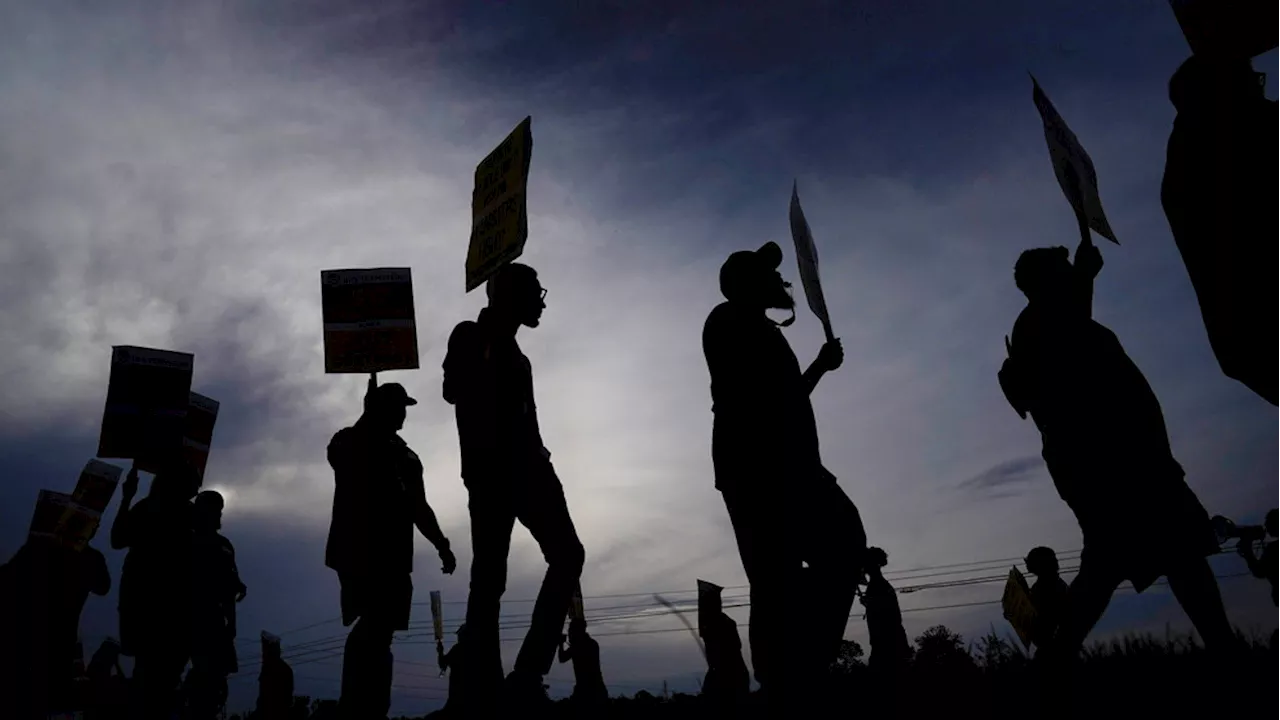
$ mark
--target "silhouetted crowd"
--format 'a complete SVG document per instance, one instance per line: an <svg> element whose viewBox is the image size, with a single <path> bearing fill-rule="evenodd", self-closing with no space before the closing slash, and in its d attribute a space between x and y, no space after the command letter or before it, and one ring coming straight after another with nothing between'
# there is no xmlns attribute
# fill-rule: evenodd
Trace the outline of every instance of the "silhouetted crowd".
<svg viewBox="0 0 1280 720"><path fill-rule="evenodd" d="M815 717L831 704L831 675L856 598L864 605L871 649L868 669L877 684L892 688L911 652L895 590L884 575L888 554L868 543L859 509L823 463L811 397L825 375L841 369L845 355L839 339L829 339L807 367L800 363L771 311L795 312L795 299L780 272L783 251L773 242L728 256L717 278L724 300L709 312L702 334L714 418L711 447L714 475L750 586L750 674L737 624L722 609L699 614L708 670L701 690L719 716L742 713L753 673L767 717ZM1075 578L1064 581L1053 549L1037 546L1025 557L1036 620L1028 633L1039 663L1066 672L1122 582L1141 592L1163 576L1210 652L1227 660L1240 649L1207 558L1232 536L1252 573L1269 581L1276 601L1276 544L1256 556L1256 543L1277 533L1275 509L1262 528L1240 528L1210 516L1188 484L1173 450L1157 396L1114 332L1093 318L1093 290L1105 264L1086 227L1078 247L1029 248L1016 259L1012 281L1027 299L1008 336L998 383L1012 408L1041 432L1043 460L1059 494L1078 520L1084 544ZM485 718L503 710L536 713L550 706L543 679L556 661L572 664L576 681L571 702L590 718L609 698L598 647L582 617L564 625L586 558L551 455L540 434L531 363L516 340L519 329L539 327L548 295L533 267L512 261L487 279L487 307L452 330L443 362L442 397L455 411L473 554L465 621L452 648L437 647L440 672L450 672L447 715ZM92 547L73 552L50 540L31 540L3 567L4 717L42 717L69 708L89 708L91 717L215 718L226 705L228 675L237 672L236 605L246 597L231 542L220 533L223 502L187 465L174 461L154 476L148 495L135 503L139 474L131 468L110 536L112 549L127 551L119 584L119 641L105 641L85 668L76 628L88 594L105 595L112 584L103 555ZM1245 58L1195 55L1174 73L1168 91L1177 111L1160 194L1173 235L1199 300L1209 341L1223 371L1275 406L1277 399L1276 103L1263 97L1261 77ZM434 545L447 575L457 567L453 551L426 497L422 462L398 434L416 401L401 385L372 379L358 421L334 435L327 449L336 484L324 563L337 573L346 639L339 706L342 718L385 718L391 703L393 635L409 627L415 530ZM529 529L547 564L530 625L508 675L499 649L499 617L515 523ZM277 638L264 634L258 716L287 717L294 681ZM121 670L120 655L134 658L131 678Z"/></svg>

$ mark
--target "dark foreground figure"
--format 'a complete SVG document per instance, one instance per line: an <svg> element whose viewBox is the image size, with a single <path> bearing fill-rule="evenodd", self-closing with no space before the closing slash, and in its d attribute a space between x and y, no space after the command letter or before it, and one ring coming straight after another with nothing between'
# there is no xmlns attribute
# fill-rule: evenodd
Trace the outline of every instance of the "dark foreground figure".
<svg viewBox="0 0 1280 720"><path fill-rule="evenodd" d="M174 461L154 477L148 496L132 506L138 487L137 469L131 469L122 486L122 503L111 530L111 544L114 549L129 549L123 565L119 596L119 626L122 654L135 657L132 679L134 699L133 718L167 720L177 704L179 686L192 650L193 507L191 501L200 486L200 476L185 462Z"/></svg>
<svg viewBox="0 0 1280 720"><path fill-rule="evenodd" d="M1280 287L1276 270L1280 257L1277 241L1277 102L1264 97L1264 75L1253 70L1247 57L1195 56L1185 61L1170 79L1169 94L1177 113L1169 142L1160 199L1199 303L1210 343L1223 372L1276 406L1280 339L1277 297Z"/></svg>
<svg viewBox="0 0 1280 720"><path fill-rule="evenodd" d="M1086 239L1080 245L1073 265L1065 247L1024 251L1015 268L1015 282L1029 300L1014 326L1008 357L1000 373L1001 385L1014 409L1024 416L1029 413L1043 436L1043 458L1059 493L1077 517L1084 538L1080 569L1072 583L1056 634L1047 647L1060 657L1073 656L1107 607L1116 588L1128 579L1140 593L1162 575L1167 576L1173 593L1210 649L1226 649L1235 642L1207 556L1219 547L1207 513L1184 480L1184 471L1173 457L1160 405L1143 375L1122 348L1115 334L1092 318L1093 281L1103 265L1099 251Z"/></svg>
<svg viewBox="0 0 1280 720"><path fill-rule="evenodd" d="M836 656L852 606L866 543L859 512L821 462L815 418L809 397L823 375L841 366L843 353L837 340L826 344L813 364L804 372L778 325L765 314L768 309L794 310L794 301L778 270L783 255L777 245L770 242L757 251L733 252L720 269L720 288L726 300L711 311L703 330L703 347L710 374L714 416L712 455L717 489L722 493L735 533L742 562L751 587L750 641L755 675L766 697L812 697Z"/></svg>
<svg viewBox="0 0 1280 720"><path fill-rule="evenodd" d="M426 498L421 461L398 435L406 416L406 408L416 404L400 384L390 383L370 389L362 416L353 426L339 431L330 442L327 456L336 476L333 509L325 563L339 574L343 625L354 626L347 637L343 663L341 710L343 719L385 718L390 706L393 660L390 648L395 631L407 629L412 601L413 535L415 527L438 550L446 575L452 572L457 562Z"/></svg>
<svg viewBox="0 0 1280 720"><path fill-rule="evenodd" d="M506 584L508 551L515 521L529 529L547 561L547 571L536 600L530 626L502 694L516 707L548 704L542 680L552 666L572 595L582 570L585 555L568 510L564 493L539 432L531 366L515 338L519 327L537 328L545 305L545 293L533 268L514 262L503 267L487 284L488 305L475 321L462 322L452 331L444 364L443 396L455 408L461 455L461 474L469 496L473 557L467 609L467 688L463 698L450 697L450 704L479 713L499 694L503 671L498 637L500 605Z"/></svg>

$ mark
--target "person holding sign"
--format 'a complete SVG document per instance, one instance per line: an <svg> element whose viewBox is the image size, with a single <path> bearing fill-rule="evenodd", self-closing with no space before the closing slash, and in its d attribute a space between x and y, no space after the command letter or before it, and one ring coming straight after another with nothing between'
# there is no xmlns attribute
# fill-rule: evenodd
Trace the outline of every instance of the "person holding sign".
<svg viewBox="0 0 1280 720"><path fill-rule="evenodd" d="M829 340L805 372L776 323L765 314L768 309L794 310L795 303L778 270L782 260L781 249L772 241L756 251L734 252L720 269L720 287L726 301L714 308L706 321L701 339L711 379L714 420L712 450L716 487L722 492L751 589L750 641L756 677L766 695L781 703L785 697L807 695L799 686L822 676L836 657L853 602L866 541L859 512L821 462L816 422L809 396L823 376L842 365L843 353L839 340ZM794 632L791 618L798 607L804 607L813 624L812 631ZM814 580L802 582L801 570L805 561ZM803 601L792 597L803 586Z"/></svg>
<svg viewBox="0 0 1280 720"><path fill-rule="evenodd" d="M1057 630L1067 600L1068 585L1059 575L1059 563L1055 552L1049 547L1039 546L1032 549L1024 559L1028 572L1036 576L1036 581L1029 589L1030 598L1035 610L1035 618L1029 640L1039 649L1049 644Z"/></svg>
<svg viewBox="0 0 1280 720"><path fill-rule="evenodd" d="M436 547L446 575L452 573L457 562L426 498L421 460L398 435L406 418L406 408L418 404L398 382L371 386L362 413L355 424L336 433L328 446L328 460L336 475L333 510L326 550L326 565L337 572L341 588L342 621L345 627L355 624L347 638L344 653L340 707L344 718L386 717L390 704L393 658L390 648L394 632L408 628L412 600L413 536L414 528Z"/></svg>
<svg viewBox="0 0 1280 720"><path fill-rule="evenodd" d="M466 622L473 645L468 655L477 664L472 671L478 699L492 696L484 688L501 680L498 626L501 599L505 589L509 546L514 523L520 520L539 544L548 566L533 612L531 625L507 682L508 696L515 705L548 703L542 681L553 662L570 603L584 564L584 551L568 510L563 490L541 437L536 413L531 366L515 338L520 327L538 328L547 295L533 267L513 262L502 267L487 283L488 304L476 320L459 323L451 334L443 367L443 397L455 407L461 454L461 474L469 495L473 556Z"/></svg>
<svg viewBox="0 0 1280 720"><path fill-rule="evenodd" d="M29 539L0 570L0 622L4 626L0 636L0 653L3 657L3 667L0 671L0 704L15 717L46 717L49 712L69 709L73 694L73 662L76 655L81 612L89 594L105 596L111 588L111 579L103 554L93 547L77 549L57 535L55 523L64 510L57 493L41 492L39 503Z"/></svg>
<svg viewBox="0 0 1280 720"><path fill-rule="evenodd" d="M1052 651L1064 657L1074 654L1104 611L1118 585L1128 579L1140 593L1163 574L1208 647L1227 648L1235 642L1207 556L1219 548L1207 513L1185 481L1183 469L1173 457L1160 404L1141 372L1125 352L1114 333L1092 318L1092 283L1102 267L1101 255L1085 234L1072 264L1066 248L1042 248L1023 251L1014 269L1014 282L1028 299L1005 343L1009 354L998 376L1008 401L1022 417L1029 413L1042 435L1044 460L1056 487L1080 523L1084 543L1079 572L1072 582Z"/></svg>
<svg viewBox="0 0 1280 720"><path fill-rule="evenodd" d="M175 458L176 452L160 464L165 470L154 476L148 495L134 505L139 479L136 466L131 468L122 487L122 501L111 530L111 548L128 550L122 569L119 598L119 625L122 654L135 657L133 676L139 707L133 715L144 718L168 718L176 701L175 694L191 652L190 598L191 594L193 523L191 500L199 488L200 478L189 465Z"/></svg>
<svg viewBox="0 0 1280 720"><path fill-rule="evenodd" d="M911 648L902 620L902 615L896 591L883 575L883 569L887 564L887 553L881 548L873 547L868 550L865 572L868 578L868 583L860 601L865 608L871 653L868 659L869 668L884 682L895 683L899 671L910 658Z"/></svg>
<svg viewBox="0 0 1280 720"><path fill-rule="evenodd" d="M192 619L194 628L191 667L186 680L188 691L190 717L194 720L216 717L225 705L228 691L227 676L239 670L234 640L237 632L236 604L245 598L247 589L239 577L233 544L220 533L224 500L220 493L211 490L199 493L193 502L194 534Z"/></svg>

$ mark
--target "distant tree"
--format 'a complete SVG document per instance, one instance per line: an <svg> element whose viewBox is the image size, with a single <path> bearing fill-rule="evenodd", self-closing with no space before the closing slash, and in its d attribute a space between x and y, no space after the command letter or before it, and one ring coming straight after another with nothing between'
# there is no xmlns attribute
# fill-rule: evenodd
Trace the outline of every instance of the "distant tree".
<svg viewBox="0 0 1280 720"><path fill-rule="evenodd" d="M856 668L864 667L865 663L862 659L864 655L864 651L860 644L855 641L846 639L841 641L839 652L832 666L832 672L838 675L848 675L854 672Z"/></svg>
<svg viewBox="0 0 1280 720"><path fill-rule="evenodd" d="M916 667L928 670L947 672L971 669L976 666L973 658L967 650L963 636L953 632L944 625L938 625L929 628L915 639L916 651L913 661Z"/></svg>
<svg viewBox="0 0 1280 720"><path fill-rule="evenodd" d="M985 672L995 672L1013 668L1025 664L1028 658L1020 646L1015 643L1000 637L993 628L985 636L977 641L977 658L979 664Z"/></svg>

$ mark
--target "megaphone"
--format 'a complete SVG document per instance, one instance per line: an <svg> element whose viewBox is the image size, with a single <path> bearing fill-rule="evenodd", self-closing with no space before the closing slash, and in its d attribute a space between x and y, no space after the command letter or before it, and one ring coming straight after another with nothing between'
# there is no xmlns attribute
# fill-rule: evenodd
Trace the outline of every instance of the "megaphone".
<svg viewBox="0 0 1280 720"><path fill-rule="evenodd" d="M1240 526L1224 516L1218 515L1210 519L1216 536L1220 544L1236 537L1245 542L1255 542L1265 539L1265 529L1261 526L1250 525Z"/></svg>

